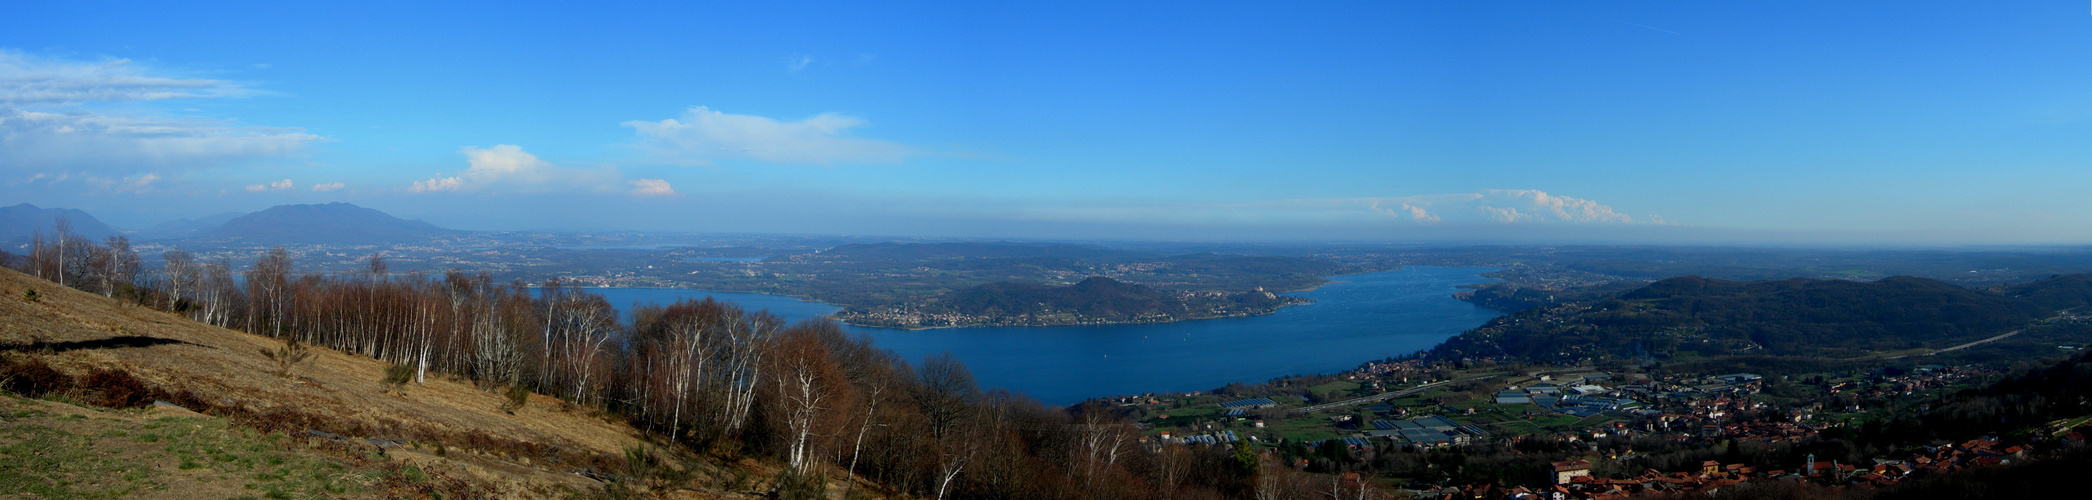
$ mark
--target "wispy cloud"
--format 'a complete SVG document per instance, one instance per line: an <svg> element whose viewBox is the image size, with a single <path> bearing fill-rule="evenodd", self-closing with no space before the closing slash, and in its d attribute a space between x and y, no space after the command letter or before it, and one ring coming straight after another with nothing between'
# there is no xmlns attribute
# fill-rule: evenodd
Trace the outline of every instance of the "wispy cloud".
<svg viewBox="0 0 2092 500"><path fill-rule="evenodd" d="M798 73L805 70L817 60L813 57L805 54L797 54L787 57L786 64L788 73Z"/></svg>
<svg viewBox="0 0 2092 500"><path fill-rule="evenodd" d="M341 182L334 182L332 183L324 183L315 185L311 187L311 190L315 192L328 192L338 190L345 188L345 184Z"/></svg>
<svg viewBox="0 0 2092 500"><path fill-rule="evenodd" d="M247 126L220 119L161 116L135 103L180 99L206 99L245 96L256 92L229 81L168 76L125 60L86 62L36 57L0 48L0 169L27 170L74 170L121 175L144 171L214 167L259 158L292 154L323 138L295 128ZM99 104L133 103L122 111L109 111Z"/></svg>
<svg viewBox="0 0 2092 500"><path fill-rule="evenodd" d="M1682 35L1682 33L1665 29L1655 27L1636 23L1621 21L1622 23L1655 31L1676 35Z"/></svg>
<svg viewBox="0 0 2092 500"><path fill-rule="evenodd" d="M153 189L153 184L161 178L155 174L144 174L140 175L120 178L107 178L92 176L86 178L87 182L101 188L118 193L144 193Z"/></svg>
<svg viewBox="0 0 2092 500"><path fill-rule="evenodd" d="M0 103L19 105L28 104L103 102L219 97L247 94L249 90L239 85L221 80L178 78L157 76L125 59L97 62L66 61L41 58L10 50L0 49Z"/></svg>
<svg viewBox="0 0 2092 500"><path fill-rule="evenodd" d="M681 118L656 121L628 121L621 124L632 128L639 134L639 145L654 155L656 160L670 164L699 166L711 165L720 160L749 160L781 164L830 165L840 163L896 163L913 154L909 148L891 142L849 137L847 131L865 124L865 120L836 113L826 113L798 121L787 122L760 116L729 114L700 106L689 109Z"/></svg>

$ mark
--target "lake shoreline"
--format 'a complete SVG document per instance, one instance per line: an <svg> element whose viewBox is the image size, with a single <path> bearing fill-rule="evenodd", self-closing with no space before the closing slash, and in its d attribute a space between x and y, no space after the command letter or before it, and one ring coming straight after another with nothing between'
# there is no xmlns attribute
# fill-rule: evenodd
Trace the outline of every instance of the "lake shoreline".
<svg viewBox="0 0 2092 500"><path fill-rule="evenodd" d="M998 324L986 323L906 327L859 323L840 318L831 317L844 324L861 328L906 331L920 331L962 328L1008 328L1098 326L1169 324L1222 319L1252 317L1270 315L1289 307L1313 304L1316 300L1299 297L1288 296L1292 301L1266 311L1162 320L1144 320L1081 322L1034 324Z"/></svg>

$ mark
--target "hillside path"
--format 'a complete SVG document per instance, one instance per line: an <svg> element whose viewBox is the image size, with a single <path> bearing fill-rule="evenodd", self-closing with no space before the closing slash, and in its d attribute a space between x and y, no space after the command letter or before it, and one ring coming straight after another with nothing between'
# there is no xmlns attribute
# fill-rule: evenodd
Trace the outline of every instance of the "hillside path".
<svg viewBox="0 0 2092 500"><path fill-rule="evenodd" d="M1963 349L1986 343L1992 342L2013 336L2019 334L2023 330L2015 330L2000 335L1955 346L1946 348L1926 354L1931 355Z"/></svg>

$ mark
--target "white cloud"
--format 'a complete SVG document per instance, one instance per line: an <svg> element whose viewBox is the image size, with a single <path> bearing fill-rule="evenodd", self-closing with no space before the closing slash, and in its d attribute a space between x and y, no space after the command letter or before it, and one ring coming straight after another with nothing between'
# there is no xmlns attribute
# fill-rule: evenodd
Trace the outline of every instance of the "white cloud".
<svg viewBox="0 0 2092 500"><path fill-rule="evenodd" d="M787 58L787 69L789 73L797 73L804 70L817 60L813 57L805 54L796 54Z"/></svg>
<svg viewBox="0 0 2092 500"><path fill-rule="evenodd" d="M634 188L629 192L636 196L666 196L676 194L668 182L662 179L640 179L627 182Z"/></svg>
<svg viewBox="0 0 2092 500"><path fill-rule="evenodd" d="M459 150L468 160L468 169L460 174L449 176L439 174L429 179L415 182L407 190L411 192L420 193L454 191L485 192L540 192L578 189L602 191L616 190L621 174L612 168L584 169L560 167L545 161L515 145L497 145L490 148L466 147Z"/></svg>
<svg viewBox="0 0 2092 500"><path fill-rule="evenodd" d="M323 183L312 186L311 190L315 192L328 192L345 188L345 184L341 182L334 182L332 183Z"/></svg>
<svg viewBox="0 0 2092 500"><path fill-rule="evenodd" d="M289 179L263 184L251 185L245 186L245 190L251 192L278 191L291 189L294 185L293 181Z"/></svg>
<svg viewBox="0 0 2092 500"><path fill-rule="evenodd" d="M112 103L140 103L163 100L224 98L254 94L249 89L228 81L164 76L126 60L87 62L46 59L0 48L0 169L97 171L119 175L165 169L202 168L293 153L322 138L295 128L247 126L220 119L153 115L151 105L133 104L117 112L98 105Z"/></svg>
<svg viewBox="0 0 2092 500"><path fill-rule="evenodd" d="M828 165L838 163L893 163L912 155L907 147L890 142L849 137L844 134L849 129L864 125L865 120L836 113L826 113L795 122L784 122L761 116L727 114L699 106L688 110L681 118L656 121L628 121L621 124L638 132L641 145L665 163L684 165L711 165L717 160L740 159L787 164Z"/></svg>
<svg viewBox="0 0 2092 500"><path fill-rule="evenodd" d="M483 181L511 181L525 183L541 183L548 179L556 167L522 150L518 145L497 145L486 149L471 147L462 148L461 153L467 157L470 167L466 172L467 176Z"/></svg>

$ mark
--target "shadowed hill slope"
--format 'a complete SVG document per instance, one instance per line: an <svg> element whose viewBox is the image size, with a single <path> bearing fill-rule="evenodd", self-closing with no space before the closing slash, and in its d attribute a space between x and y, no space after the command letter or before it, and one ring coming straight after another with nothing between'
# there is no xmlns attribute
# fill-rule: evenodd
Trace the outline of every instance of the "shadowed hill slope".
<svg viewBox="0 0 2092 500"><path fill-rule="evenodd" d="M2055 309L2083 303L2070 286L2050 285L2028 288L2045 299L2039 301L1962 287L1923 278L1893 277L1872 282L1802 279L1742 282L1688 276L1663 280L1608 298L1541 306L1497 319L1446 342L1432 352L1438 356L1510 356L1534 360L1561 361L1606 356L1671 358L1739 354L1846 357L1878 352L1929 348L1935 349L2003 334L2052 315Z"/></svg>
<svg viewBox="0 0 2092 500"><path fill-rule="evenodd" d="M2088 304L2092 304L2092 274L2071 274L2057 276L2031 282L2004 286L1999 288L2000 292L2009 296L2026 300L2051 311L2060 311L2081 308ZM2075 313L2082 315L2088 311L2079 310Z"/></svg>
<svg viewBox="0 0 2092 500"><path fill-rule="evenodd" d="M1892 348L1895 340L1924 342L1966 340L1999 334L2045 316L2043 308L2034 304L1923 278L1893 277L1873 282L1796 279L1776 281L1738 282L1692 277L1666 279L1622 295L1621 300L1653 306L1649 316L1678 318L1682 326L1702 328L1714 337L1747 339L1775 352L1790 352L1820 346L1854 345L1869 349ZM1623 325L1636 325L1635 319L1621 313L1616 320ZM1614 320L1616 315L1595 314L1593 319Z"/></svg>

